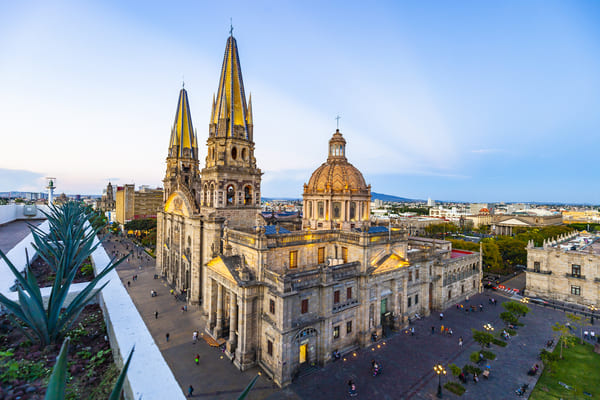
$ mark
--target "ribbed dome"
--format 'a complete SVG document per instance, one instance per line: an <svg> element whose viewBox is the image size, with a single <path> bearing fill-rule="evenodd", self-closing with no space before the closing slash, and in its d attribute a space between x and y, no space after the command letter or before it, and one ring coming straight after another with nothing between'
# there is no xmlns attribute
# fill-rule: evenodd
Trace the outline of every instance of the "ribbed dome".
<svg viewBox="0 0 600 400"><path fill-rule="evenodd" d="M326 162L314 171L308 183L307 188L308 192L342 192L346 191L355 192L368 192L367 186L361 172L348 162L341 162L337 160L333 162Z"/></svg>
<svg viewBox="0 0 600 400"><path fill-rule="evenodd" d="M347 161L345 154L345 148L346 142L339 130L336 131L329 142L329 155L327 161L315 170L305 188L305 193L320 193L339 192L368 193L369 189L366 184L363 176L360 171Z"/></svg>

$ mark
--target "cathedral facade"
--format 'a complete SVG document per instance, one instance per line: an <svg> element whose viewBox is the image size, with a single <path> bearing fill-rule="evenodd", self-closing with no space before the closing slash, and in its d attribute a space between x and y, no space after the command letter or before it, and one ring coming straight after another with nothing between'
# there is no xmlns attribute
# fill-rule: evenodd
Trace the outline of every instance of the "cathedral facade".
<svg viewBox="0 0 600 400"><path fill-rule="evenodd" d="M217 340L225 341L227 354L241 370L258 365L279 385L284 386L304 370L330 362L334 351L344 354L369 344L373 337L380 337L405 326L415 314L427 315L433 310L442 310L481 290L481 259L479 253L452 250L450 242L412 237L403 228L370 226L371 189L360 172L346 158L346 142L339 129L333 134L327 146L322 146L327 160L318 167L304 186L302 230L293 231L267 224L260 214L261 173L254 156L253 125L251 99L246 101L236 40L230 35L227 42L217 93L213 98L204 169L199 169L197 138L193 128L186 89L181 89L168 151L163 210L158 214L157 271L179 290L187 293L189 302L202 308L207 333Z"/></svg>

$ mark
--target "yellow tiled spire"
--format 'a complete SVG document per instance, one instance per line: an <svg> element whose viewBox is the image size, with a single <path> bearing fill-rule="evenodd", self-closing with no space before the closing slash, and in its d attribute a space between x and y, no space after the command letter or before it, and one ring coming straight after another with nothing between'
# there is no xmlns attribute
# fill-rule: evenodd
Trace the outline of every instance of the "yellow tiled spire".
<svg viewBox="0 0 600 400"><path fill-rule="evenodd" d="M197 158L197 142L194 131L192 121L188 99L187 92L183 87L180 92L174 124L172 130L169 147L171 155L177 157L183 157L186 149L190 149L189 156L191 158Z"/></svg>
<svg viewBox="0 0 600 400"><path fill-rule="evenodd" d="M216 100L213 103L213 110L211 114L211 124L216 124L216 136L237 137L241 136L246 139L250 140L248 125L252 123L245 96L242 75L237 46L235 38L231 35L227 41Z"/></svg>

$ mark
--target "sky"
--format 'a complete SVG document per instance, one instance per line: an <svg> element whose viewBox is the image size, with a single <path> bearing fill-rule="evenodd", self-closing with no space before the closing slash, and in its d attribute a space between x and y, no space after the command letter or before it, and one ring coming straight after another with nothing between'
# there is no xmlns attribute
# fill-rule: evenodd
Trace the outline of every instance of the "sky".
<svg viewBox="0 0 600 400"><path fill-rule="evenodd" d="M362 172L373 191L410 198L480 202L512 201L563 202L600 204L597 168L600 140L600 2L592 1L504 1L419 2L397 1L160 2L144 1L0 1L0 190L43 191L45 176L55 176L58 194L100 194L107 183L161 186L165 171L165 157L182 81L188 92L193 122L201 145L207 138L212 97L217 85L231 18L238 46L246 94L252 94L257 165L263 170L262 196L267 197L301 197L303 185L327 156L327 142L336 129L336 115L347 143L346 156ZM203 166L207 147L200 146L200 162Z"/></svg>

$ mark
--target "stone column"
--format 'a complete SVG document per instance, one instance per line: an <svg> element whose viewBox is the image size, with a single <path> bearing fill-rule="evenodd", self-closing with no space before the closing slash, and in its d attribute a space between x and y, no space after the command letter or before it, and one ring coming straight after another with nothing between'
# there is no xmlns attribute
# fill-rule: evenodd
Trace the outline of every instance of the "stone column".
<svg viewBox="0 0 600 400"><path fill-rule="evenodd" d="M208 328L209 332L215 326L216 322L216 305L214 299L214 293L215 283L213 279L209 279L206 286L207 288L207 292L205 295L208 301L204 305L207 311L208 315Z"/></svg>
<svg viewBox="0 0 600 400"><path fill-rule="evenodd" d="M229 324L230 328L229 333L229 339L227 344L228 350L230 357L232 357L235 351L237 343L237 338L236 334L237 326L237 296L233 291L230 295L230 320Z"/></svg>
<svg viewBox="0 0 600 400"><path fill-rule="evenodd" d="M223 299L223 286L219 283L217 283L217 289L216 320L216 324L214 334L215 337L219 338L222 332Z"/></svg>

